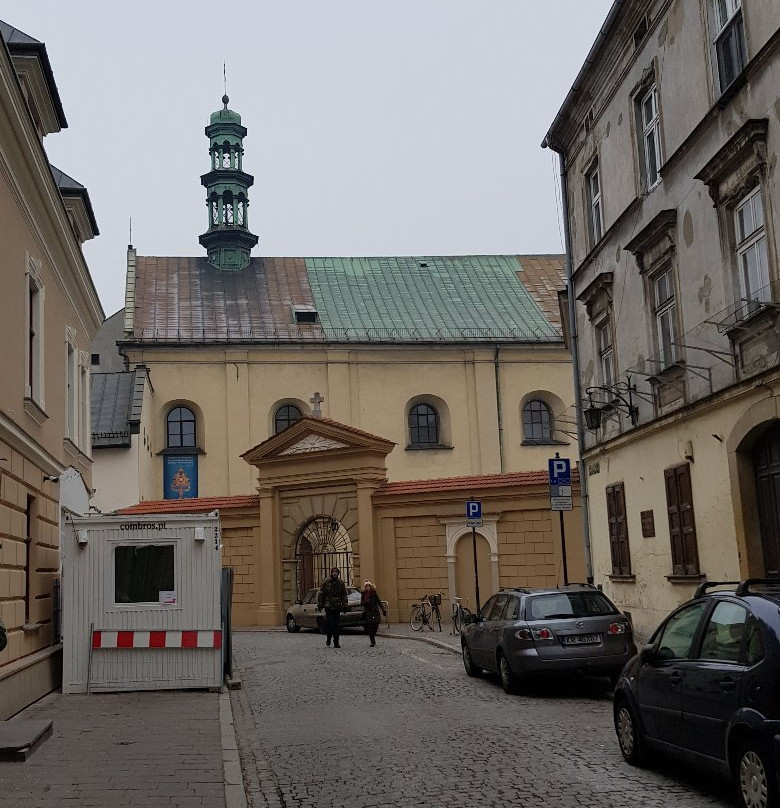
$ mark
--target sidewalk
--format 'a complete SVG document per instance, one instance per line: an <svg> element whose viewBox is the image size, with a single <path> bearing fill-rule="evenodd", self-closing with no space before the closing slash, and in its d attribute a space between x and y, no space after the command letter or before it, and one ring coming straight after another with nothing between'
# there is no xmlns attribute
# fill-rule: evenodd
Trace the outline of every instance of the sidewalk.
<svg viewBox="0 0 780 808"><path fill-rule="evenodd" d="M140 806L147 808L225 808L231 772L228 762L223 765L223 747L228 758L233 716L223 716L223 727L229 717L229 728L224 739L220 722L220 694L190 691L164 691L106 694L74 695L50 694L12 720L53 718L53 735L24 762L0 762L0 804L5 808L40 808Z"/></svg>
<svg viewBox="0 0 780 808"><path fill-rule="evenodd" d="M440 647L457 654L461 654L461 640L460 635L452 635L451 625L446 625L442 620L442 631L438 632L438 627L433 632L426 625L419 631L413 631L409 623L392 623L387 626L383 623L380 629L380 635L390 638L416 640Z"/></svg>

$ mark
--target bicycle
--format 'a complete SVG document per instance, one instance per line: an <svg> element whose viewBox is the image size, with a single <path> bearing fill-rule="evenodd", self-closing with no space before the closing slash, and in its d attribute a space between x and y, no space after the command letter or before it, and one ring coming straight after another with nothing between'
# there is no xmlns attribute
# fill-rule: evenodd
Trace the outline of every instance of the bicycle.
<svg viewBox="0 0 780 808"><path fill-rule="evenodd" d="M461 604L462 599L453 595L451 609L452 633L454 635L461 634L464 626L466 616L471 613L469 609Z"/></svg>
<svg viewBox="0 0 780 808"><path fill-rule="evenodd" d="M411 613L410 622L412 630L416 631L420 631L424 625L428 625L430 630L434 630L433 620L435 618L438 624L439 631L441 631L441 615L439 607L441 600L441 594L436 595L426 595L420 598L418 603L413 604Z"/></svg>

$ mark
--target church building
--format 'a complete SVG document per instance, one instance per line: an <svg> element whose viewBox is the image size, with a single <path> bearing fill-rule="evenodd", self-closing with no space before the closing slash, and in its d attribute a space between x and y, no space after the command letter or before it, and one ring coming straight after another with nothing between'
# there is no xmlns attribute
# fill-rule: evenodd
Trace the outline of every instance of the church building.
<svg viewBox="0 0 780 808"><path fill-rule="evenodd" d="M571 362L561 336L557 292L563 285L563 256L255 257L250 253L259 240L250 228L249 192L254 178L244 170L244 126L225 95L205 131L209 144L209 168L201 178L206 191L207 227L199 240L206 254L195 257L146 257L128 247L125 311L109 319L126 369L94 374L92 405L96 503L101 509L158 514L220 508L226 564L235 567L234 620L240 624L281 624L285 605L319 583L324 569L335 563L351 584L373 579L398 615L405 615L412 600L429 590L468 597L474 606L473 562L465 563L465 499L482 499L485 516L478 538L483 599L499 586L562 581L559 519L549 512L546 469L550 456L576 457ZM569 579L582 581L585 576L578 499L567 517Z"/></svg>

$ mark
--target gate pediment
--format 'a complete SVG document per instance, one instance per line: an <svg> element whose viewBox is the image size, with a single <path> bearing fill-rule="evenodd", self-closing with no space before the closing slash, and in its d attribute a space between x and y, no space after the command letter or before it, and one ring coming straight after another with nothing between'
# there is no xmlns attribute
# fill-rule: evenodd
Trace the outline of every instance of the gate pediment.
<svg viewBox="0 0 780 808"><path fill-rule="evenodd" d="M332 479L367 475L374 478L387 476L385 458L396 444L383 438L329 419L304 416L293 425L247 451L242 456L246 462L262 471L261 476L272 476L328 474Z"/></svg>

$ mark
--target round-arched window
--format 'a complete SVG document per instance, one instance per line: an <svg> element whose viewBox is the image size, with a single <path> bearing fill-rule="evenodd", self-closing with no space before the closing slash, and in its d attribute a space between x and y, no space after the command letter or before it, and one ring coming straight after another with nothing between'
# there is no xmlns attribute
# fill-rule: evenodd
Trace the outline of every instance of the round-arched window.
<svg viewBox="0 0 780 808"><path fill-rule="evenodd" d="M283 405L276 410L275 417L274 425L275 435L286 429L302 418L301 410L297 407L293 405Z"/></svg>
<svg viewBox="0 0 780 808"><path fill-rule="evenodd" d="M167 420L167 448L192 448L196 447L196 421L194 413L189 409L185 407L175 407L168 413Z"/></svg>
<svg viewBox="0 0 780 808"><path fill-rule="evenodd" d="M552 430L550 409L546 403L537 399L527 401L523 409L523 430L525 441L542 442L548 442L552 440Z"/></svg>
<svg viewBox="0 0 780 808"><path fill-rule="evenodd" d="M431 405L422 403L411 408L409 415L410 444L414 446L429 446L439 444L439 420L437 411Z"/></svg>

